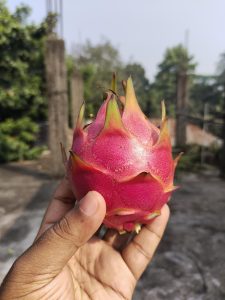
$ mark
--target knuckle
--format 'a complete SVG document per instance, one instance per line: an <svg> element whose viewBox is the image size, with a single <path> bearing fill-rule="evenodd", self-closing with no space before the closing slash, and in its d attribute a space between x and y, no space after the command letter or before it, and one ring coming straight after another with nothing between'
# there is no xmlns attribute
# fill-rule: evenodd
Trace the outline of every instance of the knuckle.
<svg viewBox="0 0 225 300"><path fill-rule="evenodd" d="M55 234L59 237L65 239L71 240L72 236L73 236L72 231L70 227L69 221L68 220L66 216L65 216L59 221L61 222L57 222L52 228L54 233Z"/></svg>
<svg viewBox="0 0 225 300"><path fill-rule="evenodd" d="M75 229L71 227L70 222L67 217L68 216L64 216L60 221L55 224L54 225L52 228L53 233L59 238L65 240L74 244L78 245L82 242L80 242L81 238L80 232L77 230L73 230Z"/></svg>
<svg viewBox="0 0 225 300"><path fill-rule="evenodd" d="M134 240L133 239L132 243L135 249L145 257L148 261L152 259L152 255L148 253L145 249L143 245L138 242Z"/></svg>
<svg viewBox="0 0 225 300"><path fill-rule="evenodd" d="M159 243L162 238L162 235L161 235L154 230L150 229L152 228L147 226L145 227L148 232L155 237L155 238Z"/></svg>

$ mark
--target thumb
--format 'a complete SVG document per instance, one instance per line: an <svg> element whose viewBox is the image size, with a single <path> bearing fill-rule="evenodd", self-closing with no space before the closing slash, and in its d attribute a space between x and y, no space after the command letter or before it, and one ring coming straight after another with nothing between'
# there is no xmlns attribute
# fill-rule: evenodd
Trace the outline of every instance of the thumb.
<svg viewBox="0 0 225 300"><path fill-rule="evenodd" d="M58 222L44 233L25 253L21 258L26 266L32 266L32 273L40 274L40 270L48 271L53 275L58 273L66 264L79 248L87 242L99 228L105 216L106 208L104 198L97 192L91 191L83 198L75 208L70 211Z"/></svg>

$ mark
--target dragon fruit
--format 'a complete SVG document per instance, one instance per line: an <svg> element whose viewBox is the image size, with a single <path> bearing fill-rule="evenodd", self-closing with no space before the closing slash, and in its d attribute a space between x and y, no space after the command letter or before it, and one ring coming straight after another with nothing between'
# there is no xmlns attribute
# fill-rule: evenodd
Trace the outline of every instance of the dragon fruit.
<svg viewBox="0 0 225 300"><path fill-rule="evenodd" d="M177 188L173 185L174 172L179 157L173 161L172 155L170 138L167 125L166 115L164 102L162 102L162 120L160 129L151 123L142 112L137 101L131 77L124 83L125 96L119 97L115 91L116 88L115 77L112 84L112 90L108 91L107 98L99 109L96 119L90 124L83 127L84 103L82 106L79 114L76 128L74 132L73 143L68 165L68 171L69 177L74 194L79 201L88 191L94 190L99 192L105 198L107 211L104 220L104 225L109 228L117 229L120 233L134 231L139 232L142 224L146 224L152 221L156 216L160 215L160 210L165 203L169 201L172 191Z"/></svg>

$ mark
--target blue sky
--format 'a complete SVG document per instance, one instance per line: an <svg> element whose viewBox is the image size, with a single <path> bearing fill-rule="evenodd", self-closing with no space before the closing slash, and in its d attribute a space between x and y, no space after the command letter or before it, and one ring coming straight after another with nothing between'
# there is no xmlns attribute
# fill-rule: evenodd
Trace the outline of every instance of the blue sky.
<svg viewBox="0 0 225 300"><path fill-rule="evenodd" d="M153 79L157 71L157 64L161 61L166 48L174 46L185 41L185 33L188 29L188 48L190 52L195 58L198 63L197 71L202 74L211 74L215 72L220 53L225 52L225 0L219 0L141 0L137 1L133 0L115 0L111 1L101 0L64 0L64 36L68 51L72 49L73 44L79 42L84 42L88 39L95 43L101 40L102 37L109 39L119 50L124 61L136 61L142 64L145 68L149 78ZM38 22L42 20L46 14L46 0L7 0L9 6L12 10L21 2L28 4L32 7L33 11L31 18L32 21Z"/></svg>

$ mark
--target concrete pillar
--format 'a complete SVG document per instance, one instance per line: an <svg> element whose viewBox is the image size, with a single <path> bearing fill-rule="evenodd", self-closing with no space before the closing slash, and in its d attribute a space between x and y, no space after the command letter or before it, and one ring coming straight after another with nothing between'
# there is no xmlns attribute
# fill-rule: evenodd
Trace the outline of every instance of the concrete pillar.
<svg viewBox="0 0 225 300"><path fill-rule="evenodd" d="M46 84L48 103L48 142L49 148L51 152L51 168L53 176L60 176L65 173L65 169L61 159L62 155L61 156L60 141L64 146L66 150L68 147L68 103L67 82L67 78L65 60L65 48L64 41L53 36L50 36L46 42L45 62L46 70Z"/></svg>
<svg viewBox="0 0 225 300"><path fill-rule="evenodd" d="M186 145L186 130L187 122L186 117L187 113L188 95L188 77L186 71L181 71L183 72L179 72L177 82L177 91L176 112L176 143L175 143L177 147L182 148Z"/></svg>
<svg viewBox="0 0 225 300"><path fill-rule="evenodd" d="M75 128L77 119L79 112L81 106L84 100L83 81L83 80L79 72L75 70L74 71L71 78L71 85L70 83L71 89L71 122L72 128Z"/></svg>

